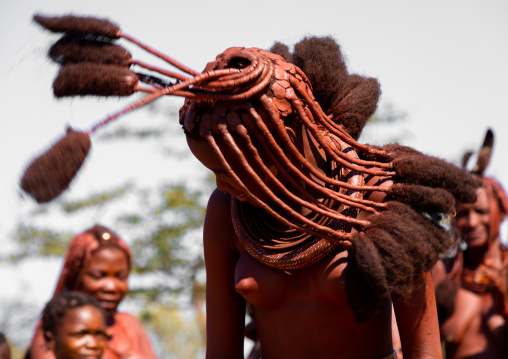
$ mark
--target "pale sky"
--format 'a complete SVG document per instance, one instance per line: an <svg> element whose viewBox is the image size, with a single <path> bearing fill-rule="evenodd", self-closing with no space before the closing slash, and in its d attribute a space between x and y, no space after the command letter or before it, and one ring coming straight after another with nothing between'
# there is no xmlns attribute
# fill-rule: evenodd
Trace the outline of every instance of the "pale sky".
<svg viewBox="0 0 508 359"><path fill-rule="evenodd" d="M76 99L54 100L50 86L58 68L44 57L48 48L59 37L43 30L30 20L34 14L61 15L70 13L108 18L118 24L123 31L199 71L218 54L232 46L269 48L276 40L292 45L306 35L330 35L340 42L351 72L378 78L382 89L381 105L391 104L407 115L406 122L394 124L393 133L409 133L404 143L421 151L456 163L465 149L477 150L488 127L493 129L496 137L493 157L488 172L508 187L508 171L506 165L508 150L508 2L504 0L431 0L423 1L391 0L237 1L154 1L89 0L85 1L19 0L0 3L0 105L1 130L0 135L0 236L6 238L18 221L24 219L35 206L31 201L19 197L18 180L28 161L62 135L67 124L83 129L126 105L131 100ZM143 146L111 144L107 146L95 145L93 156L71 188L69 196L116 184L115 174L148 183L159 178L174 178L176 172L171 165L145 156ZM148 124L153 120L142 110L121 120L123 124L143 121ZM151 63L153 58L131 44L125 44L135 56ZM19 281L30 287L30 281L9 278L15 292L20 289L13 284ZM52 283L59 267L54 264L47 275ZM51 288L39 296L39 302L46 300ZM78 231L89 225L77 220ZM188 162L191 169L199 165L190 158Z"/></svg>

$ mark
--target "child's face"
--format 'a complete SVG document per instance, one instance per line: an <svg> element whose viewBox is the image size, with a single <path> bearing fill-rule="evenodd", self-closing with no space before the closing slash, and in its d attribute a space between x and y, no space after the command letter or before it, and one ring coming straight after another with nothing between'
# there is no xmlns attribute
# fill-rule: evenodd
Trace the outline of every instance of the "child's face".
<svg viewBox="0 0 508 359"><path fill-rule="evenodd" d="M106 331L106 324L103 316L97 308L91 305L86 305L82 307L70 309L59 323L55 336L50 335L49 348L54 352L56 359L100 359L105 348L108 338Z"/></svg>

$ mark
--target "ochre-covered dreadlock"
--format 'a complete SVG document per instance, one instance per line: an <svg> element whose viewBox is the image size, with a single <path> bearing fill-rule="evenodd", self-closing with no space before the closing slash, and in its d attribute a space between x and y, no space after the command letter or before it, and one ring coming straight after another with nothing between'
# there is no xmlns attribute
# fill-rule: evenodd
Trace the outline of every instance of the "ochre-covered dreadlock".
<svg viewBox="0 0 508 359"><path fill-rule="evenodd" d="M380 303L391 295L405 297L409 295L414 277L430 269L452 242L437 220L453 211L454 197L463 202L474 201L478 182L465 171L446 162L398 145L379 147L361 144L356 141L365 123L375 110L380 92L377 81L348 73L338 45L330 38L306 38L296 45L292 54L284 44L276 44L270 52L254 48L229 48L206 66L202 73L195 72L126 35L115 26L94 19L73 17L55 18L36 17L39 23L50 30L65 33L64 38L72 36L86 37L86 47L92 42L109 43L104 48L107 53L115 38L124 38L160 57L191 76L180 75L131 60L104 63L96 55L63 56L72 59L73 71L86 71L79 88L62 86L57 96L94 95L104 96L129 94L123 90L149 92L146 97L94 126L87 134L117 117L165 95L183 96L187 99L180 112L180 121L188 138L206 141L225 170L250 197L257 208L232 200L232 216L235 229L245 249L259 261L275 268L297 269L315 262L339 246L349 250L346 288L350 304L359 320L368 319ZM325 153L327 168L316 168L301 149L302 139L312 142ZM260 186L269 200L264 201L253 194L238 175L239 170ZM132 64L157 72L158 76L143 76L128 69ZM385 203L374 202L368 198L374 191L387 194ZM375 176L394 185L366 185L365 180ZM72 83L72 76L62 70L56 82ZM267 216L277 220L283 226L269 226ZM134 82L132 73L150 87L143 87ZM360 210L370 213L364 220L356 219ZM161 76L176 78L176 84L164 82ZM308 216L294 210L295 206L307 209ZM274 184L276 193L267 186L265 179ZM101 84L97 78L115 78Z"/></svg>

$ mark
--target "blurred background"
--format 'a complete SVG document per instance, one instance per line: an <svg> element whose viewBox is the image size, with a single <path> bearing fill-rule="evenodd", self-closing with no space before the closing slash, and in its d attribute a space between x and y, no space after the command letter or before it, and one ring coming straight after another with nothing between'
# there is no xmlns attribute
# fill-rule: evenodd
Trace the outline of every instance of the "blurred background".
<svg viewBox="0 0 508 359"><path fill-rule="evenodd" d="M494 152L487 173L508 187L508 85L508 3L501 0L428 0L424 2L396 0L316 1L164 1L45 1L20 0L0 3L0 119L0 328L10 341L15 358L20 358L29 341L40 310L52 294L68 241L76 234L98 222L115 230L134 248L135 270L130 279L131 293L120 309L136 313L147 327L160 358L203 358L204 336L204 277L201 243L201 226L207 199L214 187L214 180L186 149L185 139L178 123L178 110L184 99L165 98L116 120L92 136L92 150L69 190L50 204L38 205L19 191L19 179L28 163L63 135L68 125L81 131L139 98L106 99L90 98L54 99L51 86L58 67L45 56L49 46L60 37L41 28L31 20L35 13L51 16L69 14L94 16L113 20L125 32L198 71L228 47L239 46L269 49L276 40L292 46L305 36L331 36L341 45L350 72L377 78L381 85L382 95L378 110L359 141L378 144L396 141L459 165L465 150L478 151L488 127L495 131ZM137 59L160 66L165 64L130 43L120 41ZM508 236L506 224L502 230L503 240Z"/></svg>

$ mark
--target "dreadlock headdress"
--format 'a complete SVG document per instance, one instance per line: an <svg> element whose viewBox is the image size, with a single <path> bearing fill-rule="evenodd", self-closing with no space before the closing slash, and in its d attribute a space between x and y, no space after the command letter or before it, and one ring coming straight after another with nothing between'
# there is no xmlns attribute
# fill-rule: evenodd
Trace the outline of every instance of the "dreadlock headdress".
<svg viewBox="0 0 508 359"><path fill-rule="evenodd" d="M425 155L411 148L393 144L382 147L361 144L356 141L365 123L375 110L380 92L377 80L348 73L339 47L332 38L307 38L296 44L293 54L284 44L276 43L270 52L255 48L234 47L228 49L207 65L202 73L192 70L125 34L115 25L106 20L68 16L53 18L36 16L35 20L48 30L64 33L64 38L50 50L50 57L64 65L54 83L55 96L93 95L106 96L122 96L141 91L148 93L143 99L110 116L79 136L88 137L98 128L121 115L166 95L185 96L185 102L180 111L180 122L188 138L204 140L227 172L258 208L232 200L232 216L234 227L244 248L263 264L282 269L297 269L315 262L338 247L349 251L346 286L350 304L359 320L368 319L382 299L392 295L404 297L410 294L412 278L430 269L451 243L450 235L438 223L442 216L453 213L454 201L474 202L479 182L466 171L439 159ZM51 174L44 170L60 159L60 155L43 155L29 166L22 181L22 188L40 202L51 200L66 188L80 166L52 166L59 170ZM187 74L183 75L154 67L133 59L128 51L120 51L114 41L121 38L136 44ZM328 167L317 169L302 151L294 137L314 143L314 149L322 149ZM239 170L260 186L269 200L262 200L253 194L238 175ZM368 200L373 191L386 194L387 201L380 203ZM77 148L68 150L82 155L85 141L68 141ZM365 185L365 178L381 178L379 184ZM356 219L359 210L369 213L367 219ZM265 178L275 185L276 194L266 185ZM149 70L151 74L136 73L133 68ZM294 210L295 205L306 209L307 215ZM110 61L113 53L118 54L118 61ZM387 180L393 181L393 185L380 185ZM56 176L66 171L56 180L47 176ZM48 187L57 182L57 189Z"/></svg>
<svg viewBox="0 0 508 359"><path fill-rule="evenodd" d="M131 256L131 251L127 244L115 233L106 227L100 225L96 225L75 236L70 243L58 280L54 293L54 295L64 292L74 290L78 290L80 285L82 271L88 264L92 256L100 250L105 248L112 247L119 249L125 254L130 270Z"/></svg>

